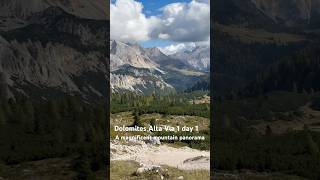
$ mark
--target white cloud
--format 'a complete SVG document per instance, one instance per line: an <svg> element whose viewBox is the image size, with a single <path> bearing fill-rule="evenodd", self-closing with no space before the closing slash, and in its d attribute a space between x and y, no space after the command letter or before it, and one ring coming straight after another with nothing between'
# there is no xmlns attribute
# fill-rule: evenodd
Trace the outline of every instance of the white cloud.
<svg viewBox="0 0 320 180"><path fill-rule="evenodd" d="M111 29L111 38L117 40L128 42L145 41L150 39L149 33L153 31L153 28L157 26L159 20L155 17L147 17L142 13L143 8L142 4L133 0L117 0L116 2L111 4L110 9L110 13L111 23L110 21Z"/></svg>
<svg viewBox="0 0 320 180"><path fill-rule="evenodd" d="M164 47L160 48L160 49L164 54L169 55L174 54L178 52L189 50L191 50L195 48L196 46L196 44L192 42L190 43L182 43L174 44Z"/></svg>
<svg viewBox="0 0 320 180"><path fill-rule="evenodd" d="M195 0L195 1L203 3L210 4L210 0Z"/></svg>
<svg viewBox="0 0 320 180"><path fill-rule="evenodd" d="M210 35L210 9L209 0L193 0L189 3L174 3L164 6L160 11L161 14L156 17L155 16L147 17L143 12L143 5L135 0L116 0L116 2L111 4L110 11L111 9L111 38L114 39L128 42L137 41L146 41L152 39L162 39L174 41L180 43L199 42L206 41ZM178 45L174 45L170 48L175 49L172 47Z"/></svg>
<svg viewBox="0 0 320 180"><path fill-rule="evenodd" d="M174 54L178 52L186 51L190 51L194 49L195 47L202 46L210 46L210 39L208 36L208 39L204 41L193 42L183 43L179 43L173 44L163 47L158 48L165 54L168 55Z"/></svg>
<svg viewBox="0 0 320 180"><path fill-rule="evenodd" d="M162 14L160 17L162 25L151 33L155 37L157 37L157 34L168 34L171 40L179 42L192 42L203 41L207 40L210 34L210 6L208 0L194 0L189 3L175 3L169 4L162 8Z"/></svg>
<svg viewBox="0 0 320 180"><path fill-rule="evenodd" d="M166 34L164 34L160 33L158 37L161 39L169 39L170 37L170 35Z"/></svg>

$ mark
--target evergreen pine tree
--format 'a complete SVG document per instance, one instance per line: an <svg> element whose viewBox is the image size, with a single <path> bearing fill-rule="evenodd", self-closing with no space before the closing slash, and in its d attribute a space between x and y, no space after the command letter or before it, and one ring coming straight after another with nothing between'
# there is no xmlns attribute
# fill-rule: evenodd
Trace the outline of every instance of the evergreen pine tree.
<svg viewBox="0 0 320 180"><path fill-rule="evenodd" d="M134 120L133 126L136 126L143 127L143 125L140 118L139 113L136 109L133 113L134 118L133 116Z"/></svg>

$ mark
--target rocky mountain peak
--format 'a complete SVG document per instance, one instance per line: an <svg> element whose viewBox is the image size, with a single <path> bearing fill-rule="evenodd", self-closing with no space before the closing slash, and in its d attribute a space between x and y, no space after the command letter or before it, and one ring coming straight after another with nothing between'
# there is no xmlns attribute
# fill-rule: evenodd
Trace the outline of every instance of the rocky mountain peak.
<svg viewBox="0 0 320 180"><path fill-rule="evenodd" d="M151 47L153 48L146 48L146 51L148 51L148 53L156 55L166 55L162 52L161 51L160 49L156 47Z"/></svg>
<svg viewBox="0 0 320 180"><path fill-rule="evenodd" d="M190 51L191 50L189 50L178 52L172 55L170 55L171 58L180 60L181 61L185 63L198 70L203 71L208 71L210 68L210 50L209 46L196 46L195 48Z"/></svg>
<svg viewBox="0 0 320 180"><path fill-rule="evenodd" d="M138 45L131 44L113 40L111 41L110 42L110 51L111 63L110 68L111 70L119 68L119 67L127 64L137 68L157 69L158 65L149 58L144 52L142 47Z"/></svg>

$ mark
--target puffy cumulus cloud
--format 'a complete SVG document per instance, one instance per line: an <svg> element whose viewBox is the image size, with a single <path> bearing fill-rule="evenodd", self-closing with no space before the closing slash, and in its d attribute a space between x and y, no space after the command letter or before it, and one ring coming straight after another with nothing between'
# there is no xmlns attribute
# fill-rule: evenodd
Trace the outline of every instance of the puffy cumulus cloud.
<svg viewBox="0 0 320 180"><path fill-rule="evenodd" d="M189 42L206 41L210 34L210 6L208 0L194 0L189 3L175 3L169 4L162 8L162 14L160 17L161 21L161 25L152 32L152 37L161 39L164 36L158 36L161 34L165 34L167 39L179 42Z"/></svg>
<svg viewBox="0 0 320 180"><path fill-rule="evenodd" d="M182 43L172 44L168 46L160 48L160 49L164 54L169 55L174 54L178 52L189 50L191 50L195 48L196 47L196 43L190 42L192 43Z"/></svg>
<svg viewBox="0 0 320 180"><path fill-rule="evenodd" d="M147 17L143 12L143 6L141 3L134 0L117 0L112 3L110 8L111 28L111 38L114 39L128 42L137 41L146 41L152 39L161 39L174 41L179 43L200 42L205 41L208 39L210 32L210 9L209 0L193 0L188 3L172 3L167 5L160 9L160 14L157 16L153 16ZM174 45L171 47L167 47L174 49L173 46L177 47L180 45Z"/></svg>
<svg viewBox="0 0 320 180"><path fill-rule="evenodd" d="M154 17L146 17L143 13L143 5L140 3L133 0L117 0L110 5L110 17L111 33L110 35L112 39L128 42L145 41L150 39L149 35L153 30L159 23L158 18Z"/></svg>

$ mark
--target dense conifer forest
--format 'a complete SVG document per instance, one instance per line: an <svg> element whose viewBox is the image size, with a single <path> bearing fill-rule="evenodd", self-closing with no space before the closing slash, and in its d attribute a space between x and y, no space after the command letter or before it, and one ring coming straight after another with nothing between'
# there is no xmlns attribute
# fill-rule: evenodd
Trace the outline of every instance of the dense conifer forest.
<svg viewBox="0 0 320 180"><path fill-rule="evenodd" d="M182 93L167 95L159 95L155 94L149 95L141 95L134 93L126 92L128 93L113 93L111 99L111 113L114 113L126 111L131 111L137 109L140 114L153 113L158 113L166 115L182 115L199 116L209 118L210 110L209 104L193 104L189 102L192 100L198 98L209 92L206 91L197 91L189 93Z"/></svg>
<svg viewBox="0 0 320 180"><path fill-rule="evenodd" d="M72 157L73 161L72 167L77 173L79 179L90 179L95 178L96 171L105 169L106 156L105 141L106 136L105 132L106 124L106 107L103 102L89 105L85 103L77 97L67 96L58 100L41 101L36 102L25 98L21 98L14 100L1 100L0 111L0 163L9 166L25 162L59 157L66 158Z"/></svg>

